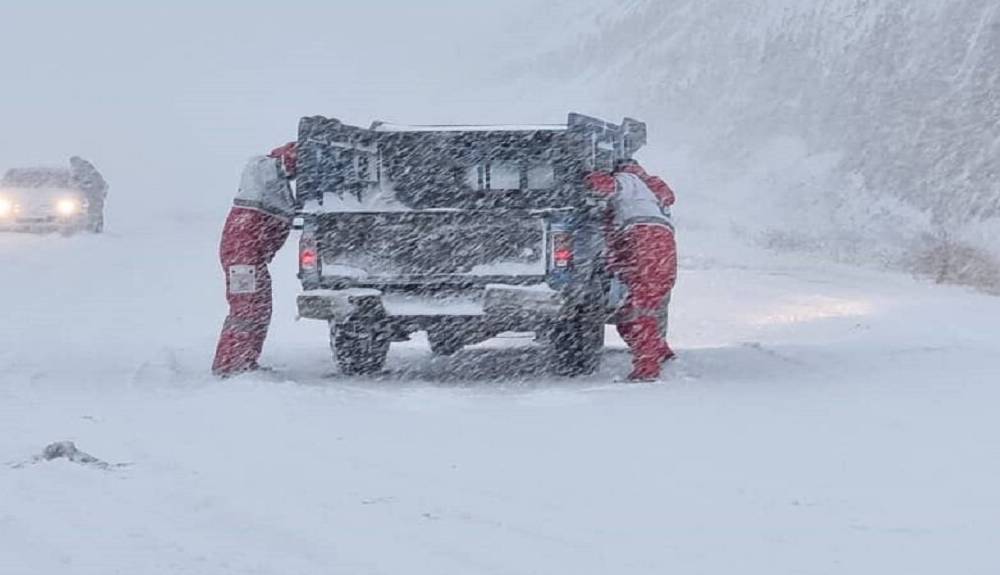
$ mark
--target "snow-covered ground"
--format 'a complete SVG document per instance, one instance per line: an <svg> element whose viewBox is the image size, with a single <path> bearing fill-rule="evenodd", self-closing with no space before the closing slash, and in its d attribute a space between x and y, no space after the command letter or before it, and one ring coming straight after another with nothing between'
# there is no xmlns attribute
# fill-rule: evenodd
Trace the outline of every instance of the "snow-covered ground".
<svg viewBox="0 0 1000 575"><path fill-rule="evenodd" d="M0 575L427 573L992 574L1000 572L1000 385L1000 300L960 288L935 286L903 276L823 263L822 257L900 265L931 225L930 212L966 217L996 198L998 8L988 0L885 2L768 0L738 8L724 1L525 0L421 3L375 0L363 3L286 2L275 6L135 5L99 1L58 7L22 3L5 8L16 25L0 35L0 66L11 86L0 105L1 167L63 162L72 153L92 158L112 183L106 236L0 236ZM624 346L612 332L601 373L575 381L546 374L544 352L525 339L496 340L447 358L433 358L422 340L394 346L384 377L343 378L331 362L325 324L294 321L295 255L292 241L275 263L276 316L264 359L275 372L220 382L207 374L226 304L216 254L221 224L244 158L289 140L300 115L323 113L351 122L561 122L569 110L615 119L626 113L650 122L650 146L639 159L678 187L682 271L672 310L672 343L681 355L657 385L614 384L629 368ZM99 461L38 458L47 445L68 440ZM975 246L996 246L996 218L976 226ZM814 254L779 256L733 240Z"/></svg>
<svg viewBox="0 0 1000 575"><path fill-rule="evenodd" d="M330 362L323 324L294 321L294 250L286 249L275 264L277 315L265 357L275 373L221 382L206 375L224 307L215 255L216 227L163 224L151 230L124 228L102 237L0 236L2 322L0 326L0 570L5 575L143 573L431 573L997 573L1000 563L994 548L1000 531L1000 442L998 369L1000 300L961 289L924 285L902 276L839 267L728 246L708 231L688 230L672 321L673 341L681 356L658 385L613 384L628 366L622 343L610 334L605 366L598 375L574 381L545 374L542 352L526 341L498 340L445 359L433 359L422 341L394 346L387 375L377 380L342 377ZM64 440L113 466L107 469L61 460L33 462L47 444Z"/></svg>

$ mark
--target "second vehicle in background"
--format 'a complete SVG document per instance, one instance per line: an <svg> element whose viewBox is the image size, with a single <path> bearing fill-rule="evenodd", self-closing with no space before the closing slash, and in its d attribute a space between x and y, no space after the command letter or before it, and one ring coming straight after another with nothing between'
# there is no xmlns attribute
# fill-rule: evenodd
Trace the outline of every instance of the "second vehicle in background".
<svg viewBox="0 0 1000 575"><path fill-rule="evenodd" d="M92 164L78 157L73 157L68 168L36 167L9 169L0 180L0 231L47 232L57 231L67 236L80 231L102 233L104 226L104 203L108 187L105 180Z"/></svg>

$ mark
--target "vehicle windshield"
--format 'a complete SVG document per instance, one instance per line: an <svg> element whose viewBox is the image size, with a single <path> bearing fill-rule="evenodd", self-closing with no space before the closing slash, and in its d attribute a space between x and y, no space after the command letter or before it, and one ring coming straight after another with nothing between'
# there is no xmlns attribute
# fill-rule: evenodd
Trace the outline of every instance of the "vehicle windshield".
<svg viewBox="0 0 1000 575"><path fill-rule="evenodd" d="M8 170L0 181L0 187L9 188L54 189L76 189L69 170L56 168L24 168Z"/></svg>

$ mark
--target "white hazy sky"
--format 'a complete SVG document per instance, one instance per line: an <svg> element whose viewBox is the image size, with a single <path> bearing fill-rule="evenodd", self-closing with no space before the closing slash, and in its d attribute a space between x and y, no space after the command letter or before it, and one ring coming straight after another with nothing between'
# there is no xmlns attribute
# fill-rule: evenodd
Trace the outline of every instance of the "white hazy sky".
<svg viewBox="0 0 1000 575"><path fill-rule="evenodd" d="M153 200L165 206L165 211L214 214L228 204L244 158L294 138L298 117L321 113L364 124L374 119L421 122L450 121L549 121L556 119L538 106L522 105L492 88L513 80L509 61L534 52L542 34L559 26L556 3L534 0L472 2L465 0L334 2L289 1L204 3L181 0L166 6L119 1L60 2L40 1L3 6L0 39L0 71L4 79L0 97L0 169L27 164L62 164L71 153L92 158L112 182L111 217L143 213Z"/></svg>

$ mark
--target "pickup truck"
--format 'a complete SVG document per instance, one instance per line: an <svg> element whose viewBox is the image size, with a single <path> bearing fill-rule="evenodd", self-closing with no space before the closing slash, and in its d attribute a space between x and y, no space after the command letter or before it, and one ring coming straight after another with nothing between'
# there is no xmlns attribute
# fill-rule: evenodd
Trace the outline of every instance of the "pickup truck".
<svg viewBox="0 0 1000 575"><path fill-rule="evenodd" d="M617 161L632 156L646 141L646 124L628 118L618 125L572 113L564 125L408 126L376 122L369 129L346 125L332 118L308 117L300 120L298 174L299 275L303 290L297 299L299 317L329 322L333 355L344 374L370 374L382 371L391 342L407 341L414 332L425 331L433 354L448 355L506 332L533 332L551 347L551 371L568 376L595 372L601 360L605 324L609 321L611 281L604 268L603 206L583 189L583 174L594 169L611 169Z"/></svg>

